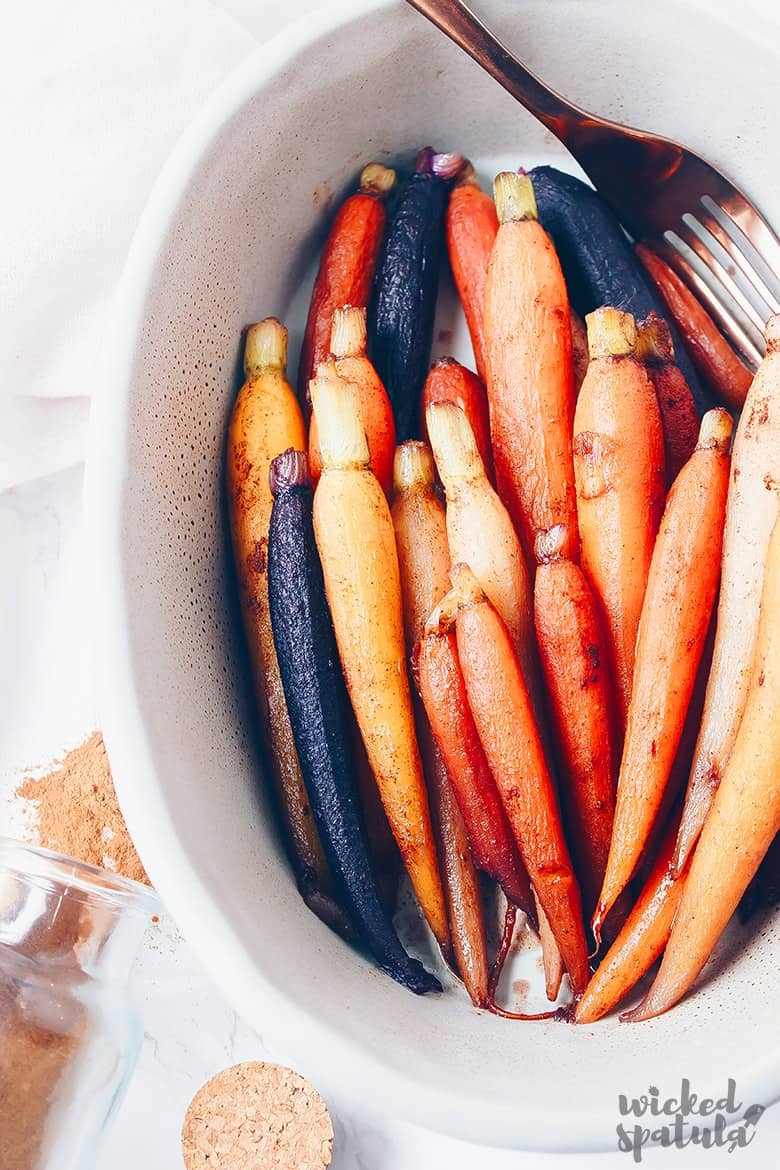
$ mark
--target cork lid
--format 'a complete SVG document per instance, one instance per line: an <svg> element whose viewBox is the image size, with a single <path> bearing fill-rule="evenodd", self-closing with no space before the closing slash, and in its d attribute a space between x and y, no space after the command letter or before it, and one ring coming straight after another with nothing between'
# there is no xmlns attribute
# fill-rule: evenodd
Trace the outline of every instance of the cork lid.
<svg viewBox="0 0 780 1170"><path fill-rule="evenodd" d="M200 1088L189 1105L182 1128L182 1150L186 1170L324 1170L331 1162L333 1139L332 1124L324 1101L310 1083L290 1069L265 1062L251 1062L236 1065L219 1073Z"/></svg>

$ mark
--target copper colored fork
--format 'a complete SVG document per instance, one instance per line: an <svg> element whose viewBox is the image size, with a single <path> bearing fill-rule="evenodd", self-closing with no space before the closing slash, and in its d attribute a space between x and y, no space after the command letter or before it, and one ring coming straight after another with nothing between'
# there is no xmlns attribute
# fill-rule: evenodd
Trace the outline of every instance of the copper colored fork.
<svg viewBox="0 0 780 1170"><path fill-rule="evenodd" d="M504 47L461 0L407 0L469 55L562 141L635 239L648 238L706 306L727 337L754 369L764 353L763 328L769 316L780 311L780 240L752 202L723 175L694 152L669 139L638 130L596 116L572 104L545 85Z"/></svg>

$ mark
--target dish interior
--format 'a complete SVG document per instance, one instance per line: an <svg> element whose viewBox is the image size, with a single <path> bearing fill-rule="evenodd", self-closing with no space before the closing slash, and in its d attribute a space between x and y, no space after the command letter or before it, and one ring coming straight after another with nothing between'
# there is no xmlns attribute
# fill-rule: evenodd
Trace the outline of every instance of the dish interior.
<svg viewBox="0 0 780 1170"><path fill-rule="evenodd" d="M122 431L97 475L97 490L116 491L112 520L118 569L116 609L130 683L131 708L112 710L116 696L106 694L107 739L121 797L149 873L201 956L243 1015L262 1032L282 1035L303 1069L331 1081L336 1070L367 1096L382 1084L390 1107L482 1141L562 1149L614 1147L618 1094L637 1095L653 1083L668 1097L686 1076L702 1096L724 1096L727 1076L737 1077L740 1098L765 1102L777 1090L776 1060L767 1043L765 1010L778 996L776 917L729 930L700 990L667 1016L633 1028L608 1020L593 1027L511 1023L471 1009L462 988L418 1000L321 926L298 897L263 793L234 601L221 481L225 426L240 379L240 332L250 322L274 313L289 325L293 375L315 258L333 210L368 160L409 160L422 144L464 151L487 182L498 169L546 161L572 168L564 151L501 90L415 14L392 4L320 33L263 81L281 49L270 51L220 100L234 108L217 130L216 105L184 145L137 243L124 300L138 312L118 321L130 359L115 372ZM778 62L769 37L760 42L713 12L705 23L697 4L655 3L640 7L588 0L491 4L489 21L547 79L586 107L687 140L736 177L775 222L780 222L778 164L763 152ZM452 352L470 364L470 351L449 290L444 290L434 353ZM539 979L535 954L525 950L509 980ZM195 162L196 142L208 136L207 147ZM729 76L729 102L722 98L722 76ZM684 48L695 37L696 59Z"/></svg>

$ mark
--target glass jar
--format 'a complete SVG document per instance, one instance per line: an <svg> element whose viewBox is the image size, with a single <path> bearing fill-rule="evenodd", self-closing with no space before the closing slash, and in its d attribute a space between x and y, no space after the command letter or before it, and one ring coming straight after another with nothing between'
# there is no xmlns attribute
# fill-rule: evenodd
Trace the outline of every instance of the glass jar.
<svg viewBox="0 0 780 1170"><path fill-rule="evenodd" d="M129 993L129 976L135 952L158 902L152 889L88 864L35 847L0 838L0 1170L91 1170L99 1142L118 1106L136 1062L143 1033Z"/></svg>

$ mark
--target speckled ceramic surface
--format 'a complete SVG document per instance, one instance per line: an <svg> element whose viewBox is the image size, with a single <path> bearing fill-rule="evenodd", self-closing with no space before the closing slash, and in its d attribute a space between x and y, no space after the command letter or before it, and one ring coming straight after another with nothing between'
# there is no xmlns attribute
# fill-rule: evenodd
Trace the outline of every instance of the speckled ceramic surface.
<svg viewBox="0 0 780 1170"><path fill-rule="evenodd" d="M408 157L423 143L467 152L487 178L501 165L564 160L561 148L475 66L403 5L349 3L305 21L262 50L214 99L184 138L156 188L130 255L106 356L103 393L93 423L89 482L105 733L123 807L147 868L178 922L231 1001L250 1023L293 1044L300 1069L324 1088L338 1082L400 1114L481 1142L564 1151L614 1147L618 1093L644 1093L651 1082L669 1097L687 1076L701 1095L723 1096L727 1077L736 1078L740 1098L766 1104L780 1093L776 1004L779 988L776 919L730 932L701 989L667 1017L633 1028L612 1021L577 1029L558 1023L516 1024L475 1012L457 986L438 997L416 999L376 971L309 915L297 894L267 814L244 696L243 666L234 624L223 519L221 466L226 419L237 387L241 329L268 313L288 320L295 355L311 265L331 207L370 158ZM497 29L546 78L584 106L680 138L735 176L775 223L780 223L780 177L774 149L778 28L741 20L726 5L652 0L641 6L601 0L486 0L483 9ZM439 347L458 348L463 338L444 303Z"/></svg>

